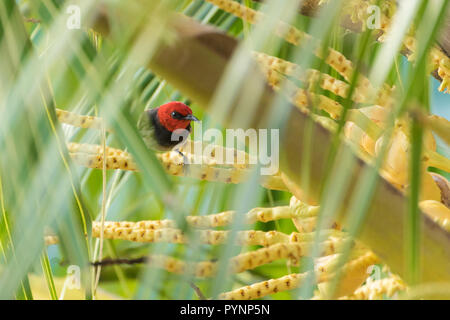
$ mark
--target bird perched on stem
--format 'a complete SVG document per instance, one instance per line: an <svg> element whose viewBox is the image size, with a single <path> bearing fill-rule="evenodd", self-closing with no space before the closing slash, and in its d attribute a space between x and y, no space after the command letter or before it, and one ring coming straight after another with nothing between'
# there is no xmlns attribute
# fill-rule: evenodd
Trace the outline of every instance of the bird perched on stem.
<svg viewBox="0 0 450 320"><path fill-rule="evenodd" d="M191 131L191 121L200 121L192 114L192 110L186 105L180 102L169 102L157 108L147 110L143 112L138 121L138 129L147 147L156 151L166 151L175 150L182 155L185 160L185 156L178 150L187 140L187 138Z"/></svg>

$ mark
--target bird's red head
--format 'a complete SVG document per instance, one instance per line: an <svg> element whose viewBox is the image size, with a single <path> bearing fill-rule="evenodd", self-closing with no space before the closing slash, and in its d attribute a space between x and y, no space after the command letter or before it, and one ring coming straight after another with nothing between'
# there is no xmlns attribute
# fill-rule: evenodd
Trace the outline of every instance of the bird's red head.
<svg viewBox="0 0 450 320"><path fill-rule="evenodd" d="M157 114L161 125L165 127L168 131L172 132L178 129L186 129L189 125L191 121L199 121L196 117L192 115L192 110L186 105L180 102L169 102L169 103L162 105L158 108Z"/></svg>

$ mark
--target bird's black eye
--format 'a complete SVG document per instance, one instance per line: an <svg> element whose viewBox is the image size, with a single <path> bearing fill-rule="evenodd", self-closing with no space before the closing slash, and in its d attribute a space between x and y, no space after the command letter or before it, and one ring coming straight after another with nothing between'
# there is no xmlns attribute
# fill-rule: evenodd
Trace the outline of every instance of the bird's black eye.
<svg viewBox="0 0 450 320"><path fill-rule="evenodd" d="M181 119L184 117L178 112L174 111L171 113L171 117L174 119Z"/></svg>

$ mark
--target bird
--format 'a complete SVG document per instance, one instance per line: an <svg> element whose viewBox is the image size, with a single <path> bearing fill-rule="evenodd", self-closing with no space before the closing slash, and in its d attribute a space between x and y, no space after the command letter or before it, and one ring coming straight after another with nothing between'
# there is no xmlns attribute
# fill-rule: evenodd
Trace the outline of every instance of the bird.
<svg viewBox="0 0 450 320"><path fill-rule="evenodd" d="M186 142L191 130L191 121L200 121L193 114L191 108L182 102L172 101L155 108L146 110L140 115L138 122L137 127L147 147L157 152L176 151L186 159L179 149Z"/></svg>

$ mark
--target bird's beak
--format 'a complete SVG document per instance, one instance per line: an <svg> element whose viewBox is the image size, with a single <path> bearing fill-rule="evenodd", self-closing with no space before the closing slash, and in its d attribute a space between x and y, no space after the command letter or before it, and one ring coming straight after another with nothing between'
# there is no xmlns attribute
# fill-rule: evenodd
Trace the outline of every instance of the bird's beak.
<svg viewBox="0 0 450 320"><path fill-rule="evenodd" d="M183 116L183 120L196 121L200 121L200 120L191 114L188 115L184 117Z"/></svg>

